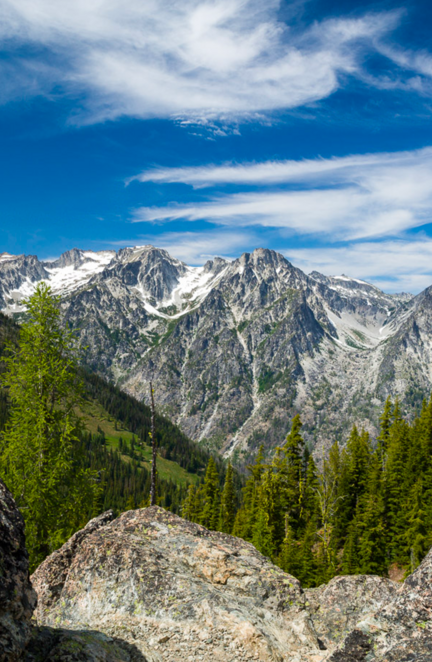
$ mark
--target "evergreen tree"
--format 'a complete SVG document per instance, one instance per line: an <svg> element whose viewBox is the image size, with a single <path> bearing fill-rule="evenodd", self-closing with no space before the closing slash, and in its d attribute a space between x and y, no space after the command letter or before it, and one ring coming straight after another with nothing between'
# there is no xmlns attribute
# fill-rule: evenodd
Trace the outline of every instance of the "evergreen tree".
<svg viewBox="0 0 432 662"><path fill-rule="evenodd" d="M74 336L62 328L60 321L59 300L51 295L50 287L40 282L35 292L27 301L28 319L21 327L18 347L10 345L4 360L6 369L1 379L2 386L7 389L10 406L10 416L0 439L0 471L25 518L27 547L29 551L31 569L35 568L45 557L69 538L72 533L85 524L89 513L89 504L94 504L99 485L93 472L83 467L78 435L80 423L75 412L80 400L80 386L77 379L77 368Z"/></svg>
<svg viewBox="0 0 432 662"><path fill-rule="evenodd" d="M197 496L197 491L194 484L189 484L188 490L186 498L183 502L181 511L182 517L192 522L198 521L199 517L199 508Z"/></svg>
<svg viewBox="0 0 432 662"><path fill-rule="evenodd" d="M293 530L289 524L288 516L286 516L285 523L285 535L277 560L277 564L286 572L296 577L297 578L301 572L301 553L298 541L296 541Z"/></svg>
<svg viewBox="0 0 432 662"><path fill-rule="evenodd" d="M368 478L369 465L372 451L369 436L365 430L359 433L356 426L354 426L347 441L347 445L341 455L340 461L339 492L338 496L341 497L338 509L338 514L335 537L342 545L347 534L348 528L355 517L357 506L365 490Z"/></svg>
<svg viewBox="0 0 432 662"><path fill-rule="evenodd" d="M409 448L412 441L408 424L398 416L391 425L389 432L385 469L383 476L383 495L388 534L388 548L391 561L401 564L406 563L406 554L405 523L404 512L409 484L413 479L406 472L409 461Z"/></svg>
<svg viewBox="0 0 432 662"><path fill-rule="evenodd" d="M342 566L342 574L346 575L359 574L358 544L359 535L356 518L354 519L349 526L348 533L343 549Z"/></svg>
<svg viewBox="0 0 432 662"><path fill-rule="evenodd" d="M251 541L258 550L264 555L271 558L274 552L274 547L272 537L272 531L269 522L269 517L267 509L267 501L264 490L261 488L259 491L258 505L256 519L253 529Z"/></svg>
<svg viewBox="0 0 432 662"><path fill-rule="evenodd" d="M207 467L202 491L203 499L203 506L200 518L200 523L206 527L213 530L217 530L220 516L220 500L219 477L218 471L213 457L210 457Z"/></svg>
<svg viewBox="0 0 432 662"><path fill-rule="evenodd" d="M386 452L390 428L392 423L393 405L391 401L390 397L387 397L384 407L383 413L380 418L380 433L377 438L378 445L377 446L380 457L382 462L385 456Z"/></svg>
<svg viewBox="0 0 432 662"><path fill-rule="evenodd" d="M427 521L427 514L424 496L424 488L422 479L420 478L415 483L410 492L408 503L408 511L406 519L407 523L407 527L404 535L409 556L407 574L414 571L429 550L432 541L430 528L428 532Z"/></svg>
<svg viewBox="0 0 432 662"><path fill-rule="evenodd" d="M316 585L317 571L317 565L313 550L316 540L316 523L312 518L307 525L301 540L300 548L301 566L298 578L304 587L311 587Z"/></svg>
<svg viewBox="0 0 432 662"><path fill-rule="evenodd" d="M388 559L387 555L388 545L384 514L384 506L382 490L382 449L378 448L372 455L368 481L365 494L359 506L358 526L360 537L358 548L358 561L359 571L364 574L372 574L387 575Z"/></svg>
<svg viewBox="0 0 432 662"><path fill-rule="evenodd" d="M286 460L286 481L285 485L286 503L286 510L290 517L290 521L295 530L299 526L304 488L303 464L302 460L304 452L304 441L300 433L302 425L301 419L298 413L293 419L290 433L287 435L286 442L283 448Z"/></svg>
<svg viewBox="0 0 432 662"><path fill-rule="evenodd" d="M234 525L236 506L236 499L233 481L233 471L231 463L229 463L226 472L224 486L221 499L220 514L219 530L226 533L231 533Z"/></svg>

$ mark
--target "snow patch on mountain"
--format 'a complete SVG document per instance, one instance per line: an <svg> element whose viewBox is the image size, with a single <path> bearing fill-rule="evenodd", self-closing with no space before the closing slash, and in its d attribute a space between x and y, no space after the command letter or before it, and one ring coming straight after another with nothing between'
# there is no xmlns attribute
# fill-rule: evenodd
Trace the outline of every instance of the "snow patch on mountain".
<svg viewBox="0 0 432 662"><path fill-rule="evenodd" d="M49 268L45 268L51 276L46 281L51 287L54 293L59 294L67 294L75 290L89 281L92 276L102 272L111 261L113 257L113 253L109 251L94 252L90 251L83 251L84 262L80 266L70 265L65 267Z"/></svg>
<svg viewBox="0 0 432 662"><path fill-rule="evenodd" d="M84 286L97 274L102 272L112 260L115 255L115 251L105 251L95 252L74 249L62 255L58 260L43 262L34 257L30 261L23 255L16 256L5 253L0 254L0 293L5 305L1 309L8 314L14 314L23 312L25 308L21 303L22 299L26 298L33 294L39 282L45 282L50 285L54 294L63 296L71 293Z"/></svg>

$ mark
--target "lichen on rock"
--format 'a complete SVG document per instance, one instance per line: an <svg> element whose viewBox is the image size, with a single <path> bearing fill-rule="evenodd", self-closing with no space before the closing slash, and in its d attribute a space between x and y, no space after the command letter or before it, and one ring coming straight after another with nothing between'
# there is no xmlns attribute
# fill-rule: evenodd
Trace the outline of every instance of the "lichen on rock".
<svg viewBox="0 0 432 662"><path fill-rule="evenodd" d="M222 533L213 532L157 507L129 511L82 537L79 546L75 546L61 590L54 592L48 590L52 578L64 573L63 548L40 566L32 578L39 597L37 616L39 624L80 629L97 629L108 635L134 643L146 658L169 660L197 659L205 661L223 661L236 659L269 661L286 659L319 662L323 654L306 607L304 593L298 581L275 566L249 543Z"/></svg>

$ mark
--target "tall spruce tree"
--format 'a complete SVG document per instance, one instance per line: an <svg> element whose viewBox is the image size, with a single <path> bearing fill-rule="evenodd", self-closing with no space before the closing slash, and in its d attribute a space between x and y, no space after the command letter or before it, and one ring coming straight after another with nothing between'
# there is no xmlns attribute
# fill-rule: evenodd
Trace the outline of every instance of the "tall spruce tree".
<svg viewBox="0 0 432 662"><path fill-rule="evenodd" d="M80 402L80 387L77 379L75 341L72 333L63 329L60 320L59 300L51 295L50 287L40 282L35 292L26 302L29 319L21 327L18 347L10 346L4 359L6 369L0 382L7 391L10 404L10 417L0 438L0 473L12 492L25 519L27 546L30 556L30 565L32 570L50 553L68 539L73 532L82 526L90 514L99 488L96 475L83 467L77 433L81 424L75 412Z"/></svg>
<svg viewBox="0 0 432 662"><path fill-rule="evenodd" d="M292 420L292 425L291 430L287 436L283 449L286 459L286 506L290 519L290 523L295 529L299 526L305 485L303 458L305 447L303 438L301 434L302 423L299 413Z"/></svg>
<svg viewBox="0 0 432 662"><path fill-rule="evenodd" d="M231 533L234 525L236 510L236 497L233 482L233 471L231 463L229 463L226 471L225 478L224 487L222 492L220 510L220 515L219 530L226 533Z"/></svg>
<svg viewBox="0 0 432 662"><path fill-rule="evenodd" d="M207 528L214 530L218 529L220 514L220 500L219 477L218 471L213 457L210 457L207 467L204 482L202 489L203 503L200 519L200 523Z"/></svg>

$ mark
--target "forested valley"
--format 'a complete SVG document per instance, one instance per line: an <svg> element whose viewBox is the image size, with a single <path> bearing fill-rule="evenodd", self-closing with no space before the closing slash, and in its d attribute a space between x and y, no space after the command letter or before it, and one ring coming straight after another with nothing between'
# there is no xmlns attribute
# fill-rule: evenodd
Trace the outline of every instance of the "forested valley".
<svg viewBox="0 0 432 662"><path fill-rule="evenodd" d="M156 417L156 438L160 467L157 489L157 504L194 522L245 539L284 570L298 578L304 586L316 586L339 574L376 574L401 579L416 568L432 544L432 401L424 403L421 411L411 422L403 419L397 402L387 400L381 418L381 431L376 441L354 427L347 440L335 440L321 466L317 466L301 435L301 413L294 417L290 432L271 457L266 457L262 447L246 476L190 440L162 415ZM4 481L10 485L25 517L33 568L88 520L111 507L116 513L149 505L150 471L147 459L150 427L150 409L97 376L80 369L70 354L70 339L61 329L56 302L48 291L39 291L32 297L35 317L20 328L8 318L0 314L0 350L3 355L0 400L0 465ZM29 371L38 346L46 357L51 352L63 381L54 390L62 395L55 406L46 407L43 430L38 428L41 414L36 406L33 423L24 417L19 398L28 397L29 388L22 386ZM48 326L58 334L46 339L43 332L46 310L52 317ZM106 433L102 419L95 429L95 418L102 413L116 432ZM50 437L57 435L57 447L49 446L44 430L50 426ZM89 427L84 415L87 405L94 408ZM46 380L52 387L52 363L46 366ZM78 400L70 401L70 393L81 383ZM36 472L34 458L40 457L43 446L44 461ZM67 362L65 371L58 363L59 355ZM34 362L33 373L43 368Z"/></svg>

